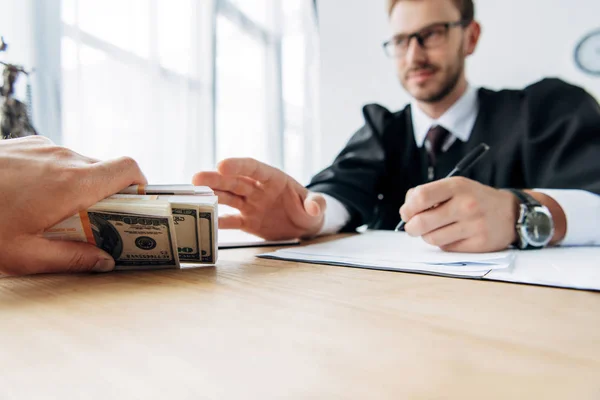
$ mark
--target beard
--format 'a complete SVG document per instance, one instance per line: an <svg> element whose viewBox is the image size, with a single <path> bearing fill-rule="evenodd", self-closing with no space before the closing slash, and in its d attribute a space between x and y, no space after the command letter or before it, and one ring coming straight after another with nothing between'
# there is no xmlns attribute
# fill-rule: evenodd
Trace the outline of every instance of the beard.
<svg viewBox="0 0 600 400"><path fill-rule="evenodd" d="M415 99L424 103L437 103L445 98L454 91L459 82L464 70L464 59L462 56L462 45L461 49L457 55L455 62L451 64L443 70L439 67L432 64L423 64L411 67L405 75L402 83L405 89ZM443 81L431 90L420 93L415 90L411 90L407 83L408 74L420 71L426 71L439 72L441 69L443 73Z"/></svg>

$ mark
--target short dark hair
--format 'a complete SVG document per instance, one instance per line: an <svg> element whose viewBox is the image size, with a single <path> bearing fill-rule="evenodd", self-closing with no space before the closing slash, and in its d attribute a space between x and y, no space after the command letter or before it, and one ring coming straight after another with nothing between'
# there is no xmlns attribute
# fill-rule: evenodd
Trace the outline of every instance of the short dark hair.
<svg viewBox="0 0 600 400"><path fill-rule="evenodd" d="M470 22L474 20L475 12L474 0L452 0L460 12L461 16L461 20ZM403 0L388 0L388 14L391 15L393 9L398 2Z"/></svg>

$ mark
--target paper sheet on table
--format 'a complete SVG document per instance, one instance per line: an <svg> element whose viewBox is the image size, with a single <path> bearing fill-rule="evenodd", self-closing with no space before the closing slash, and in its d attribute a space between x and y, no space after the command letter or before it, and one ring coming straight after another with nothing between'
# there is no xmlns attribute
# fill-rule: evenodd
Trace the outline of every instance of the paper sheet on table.
<svg viewBox="0 0 600 400"><path fill-rule="evenodd" d="M284 240L276 241L269 241L240 230L220 229L218 235L218 245L220 249L244 247L272 246L277 245L291 245L300 243L299 239Z"/></svg>
<svg viewBox="0 0 600 400"><path fill-rule="evenodd" d="M508 269L491 271L484 279L568 288L600 291L600 247L556 247L539 250L519 252L513 267Z"/></svg>
<svg viewBox="0 0 600 400"><path fill-rule="evenodd" d="M299 244L301 240L297 239L274 241L268 241L257 236L235 229L219 229L218 234L218 247L222 249L244 247L252 247ZM238 215L239 211L232 207L223 204L219 204L218 211L219 217L222 217L230 215Z"/></svg>
<svg viewBox="0 0 600 400"><path fill-rule="evenodd" d="M403 232L385 231L368 231L363 234L319 244L279 250L275 252L258 255L261 257L313 263L365 268L434 274L439 275L478 278L482 278L491 271L509 268L514 260L514 252L507 251L503 252L474 254L468 253L448 253L426 243L421 238L413 238Z"/></svg>

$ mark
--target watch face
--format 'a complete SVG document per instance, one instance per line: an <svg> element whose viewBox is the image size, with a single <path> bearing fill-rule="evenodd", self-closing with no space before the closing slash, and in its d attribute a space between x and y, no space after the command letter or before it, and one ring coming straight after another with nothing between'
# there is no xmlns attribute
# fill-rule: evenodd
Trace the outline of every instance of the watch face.
<svg viewBox="0 0 600 400"><path fill-rule="evenodd" d="M527 242L534 246L545 246L551 239L554 233L553 221L546 209L536 208L526 216L523 226L526 234Z"/></svg>

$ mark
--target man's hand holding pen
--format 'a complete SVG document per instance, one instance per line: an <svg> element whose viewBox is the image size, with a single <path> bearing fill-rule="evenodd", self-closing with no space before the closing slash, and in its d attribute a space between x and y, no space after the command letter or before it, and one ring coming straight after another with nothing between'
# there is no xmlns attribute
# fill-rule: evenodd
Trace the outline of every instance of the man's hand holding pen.
<svg viewBox="0 0 600 400"><path fill-rule="evenodd" d="M523 229L528 229L522 217L529 215L521 212L526 205L521 205L516 195L509 191L496 189L459 176L478 162L491 149L487 144L481 143L467 154L444 179L419 186L408 191L404 204L399 210L401 219L395 230L405 230L409 235L422 237L425 241L446 251L457 252L490 252L503 250L516 243L518 238L517 226L523 236ZM566 237L567 225L565 212L553 198L544 193L527 190L520 197L529 195L532 200L525 210L535 210L535 205L531 207L532 202L545 209L551 216L553 228L549 233L552 237L549 242L544 243L542 247L548 244L553 245L562 241ZM529 242L520 238L519 248L525 248ZM541 246L534 243L532 247Z"/></svg>
<svg viewBox="0 0 600 400"><path fill-rule="evenodd" d="M518 203L514 195L509 192L493 188L463 177L451 177L419 186L410 190L407 194L405 203L400 209L401 220L406 221L405 231L412 236L422 236L427 243L437 246L446 251L461 252L486 252L506 249L517 239L515 224L518 214Z"/></svg>
<svg viewBox="0 0 600 400"><path fill-rule="evenodd" d="M519 212L519 203L512 193L495 189L472 180L458 176L476 164L489 151L489 146L482 143L467 154L444 179L419 186L408 191L404 205L400 209L401 222L397 225L396 231L403 229L411 236L421 236L425 241L446 251L459 252L488 252L506 249L517 240L516 222Z"/></svg>

